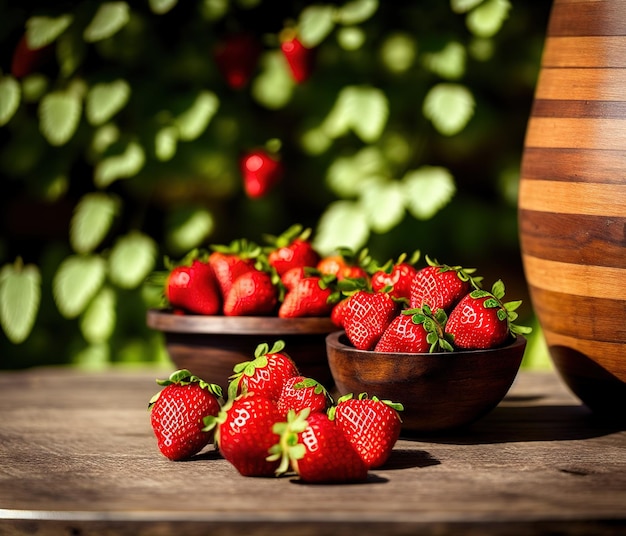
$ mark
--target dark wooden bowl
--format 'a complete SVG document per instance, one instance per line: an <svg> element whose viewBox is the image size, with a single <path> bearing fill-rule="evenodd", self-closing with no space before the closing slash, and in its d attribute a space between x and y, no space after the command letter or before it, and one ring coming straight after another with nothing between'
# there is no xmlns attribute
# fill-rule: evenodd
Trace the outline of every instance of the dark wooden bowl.
<svg viewBox="0 0 626 536"><path fill-rule="evenodd" d="M507 393L519 370L526 345L526 339L520 336L509 345L496 349L423 354L395 353L385 353L355 349L349 342L344 332L335 332L327 336L326 342L329 365L335 384L335 389L341 394L366 392L370 396L402 403L405 409L400 413L403 421L403 431L413 434L434 432L453 429L468 425L480 418L497 406Z"/></svg>
<svg viewBox="0 0 626 536"><path fill-rule="evenodd" d="M177 368L186 368L206 381L218 384L225 390L235 364L253 359L256 346L265 342L271 347L276 340L285 340L285 350L294 361L303 375L316 379L328 389L332 389L333 381L326 357L325 336L338 329L327 317L311 318L283 319L276 317L239 317L188 315L178 315L166 310L150 309L147 313L147 326L163 333L168 354Z"/></svg>

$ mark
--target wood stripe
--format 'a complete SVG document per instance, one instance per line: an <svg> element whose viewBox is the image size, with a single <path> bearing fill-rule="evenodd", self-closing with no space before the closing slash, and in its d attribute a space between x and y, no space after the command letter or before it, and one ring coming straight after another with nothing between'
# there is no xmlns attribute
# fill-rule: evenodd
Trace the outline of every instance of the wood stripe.
<svg viewBox="0 0 626 536"><path fill-rule="evenodd" d="M590 68L599 67L622 68L626 67L626 35L619 35L615 36L586 36L564 37L546 37L541 63L542 68L557 67L581 67Z"/></svg>
<svg viewBox="0 0 626 536"><path fill-rule="evenodd" d="M526 147L545 147L556 148L623 150L626 145L626 118L621 120L609 119L592 119L584 118L580 119L566 118L543 118L531 117L528 123L525 142Z"/></svg>
<svg viewBox="0 0 626 536"><path fill-rule="evenodd" d="M568 182L545 180L521 180L520 185L518 205L520 209L559 213L593 215L611 217L626 218L626 184L612 184Z"/></svg>
<svg viewBox="0 0 626 536"><path fill-rule="evenodd" d="M626 100L621 102L615 101L575 100L557 100L535 99L532 108L531 115L535 117L586 118L611 118L615 119L626 118Z"/></svg>
<svg viewBox="0 0 626 536"><path fill-rule="evenodd" d="M626 35L626 18L622 17L624 6L622 1L599 1L589 2L554 0L547 35L554 36L581 35Z"/></svg>
<svg viewBox="0 0 626 536"><path fill-rule="evenodd" d="M565 263L543 259L529 255L523 254L522 258L529 285L550 291L596 298L620 300L626 300L626 269L610 267Z"/></svg>
<svg viewBox="0 0 626 536"><path fill-rule="evenodd" d="M526 210L519 210L519 225L521 245L525 253L535 257L546 258L560 262L596 265L620 268L626 267L626 218L564 214Z"/></svg>
<svg viewBox="0 0 626 536"><path fill-rule="evenodd" d="M539 148L527 147L524 151L521 172L521 176L525 179L543 179L574 182L586 182L623 184L626 167L626 148L621 151L588 150L582 149L577 150L558 148Z"/></svg>
<svg viewBox="0 0 626 536"><path fill-rule="evenodd" d="M535 94L535 99L558 100L606 101L626 101L626 69L591 68L587 69L575 68L555 68L543 67L539 74ZM626 45L622 54L626 59Z"/></svg>

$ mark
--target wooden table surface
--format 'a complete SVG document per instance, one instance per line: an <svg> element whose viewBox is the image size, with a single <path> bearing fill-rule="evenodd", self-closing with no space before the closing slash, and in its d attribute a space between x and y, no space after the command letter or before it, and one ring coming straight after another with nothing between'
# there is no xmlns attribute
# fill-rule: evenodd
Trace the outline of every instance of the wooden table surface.
<svg viewBox="0 0 626 536"><path fill-rule="evenodd" d="M571 395L554 372L521 372L505 400L492 413L462 432L415 438L401 438L386 466L373 471L367 483L347 485L304 485L295 478L243 478L210 447L191 462L171 462L158 453L149 423L148 400L159 389L154 379L167 376L170 371L123 369L94 373L55 368L0 373L0 534L67 534L190 535L271 534L311 535L498 534L626 534L626 433L623 428L600 422Z"/></svg>

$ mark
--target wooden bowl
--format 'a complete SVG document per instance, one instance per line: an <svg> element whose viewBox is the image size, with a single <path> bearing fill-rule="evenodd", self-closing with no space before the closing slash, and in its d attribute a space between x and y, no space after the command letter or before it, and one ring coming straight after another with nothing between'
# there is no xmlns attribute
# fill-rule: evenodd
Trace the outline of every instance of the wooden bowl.
<svg viewBox="0 0 626 536"><path fill-rule="evenodd" d="M149 309L147 313L147 327L163 332L167 351L176 368L185 368L208 382L215 383L226 389L235 364L254 359L254 351L260 343L266 343L271 347L276 340L285 340L285 351L292 358L303 375L316 379L328 389L332 388L333 379L328 366L325 347L325 336L338 329L327 317L287 319L275 317L235 317L173 314L170 310Z"/></svg>
<svg viewBox="0 0 626 536"><path fill-rule="evenodd" d="M497 349L418 354L412 353L386 353L354 349L344 332L336 332L328 335L326 339L328 359L336 390L341 395L349 393L363 393L403 404L405 410L401 412L404 433L426 433L454 429L468 425L480 418L497 406L507 393L519 369L526 345L526 338L519 336L511 344Z"/></svg>

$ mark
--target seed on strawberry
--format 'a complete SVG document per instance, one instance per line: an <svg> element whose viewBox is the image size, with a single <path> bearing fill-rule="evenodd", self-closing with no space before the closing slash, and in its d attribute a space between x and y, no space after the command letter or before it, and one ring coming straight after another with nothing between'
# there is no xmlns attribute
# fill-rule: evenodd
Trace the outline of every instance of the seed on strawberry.
<svg viewBox="0 0 626 536"><path fill-rule="evenodd" d="M195 314L214 315L221 312L222 304L221 292L212 267L209 262L195 257L195 253L191 253L181 264L171 266L166 279L164 293L169 304L172 308Z"/></svg>
<svg viewBox="0 0 626 536"><path fill-rule="evenodd" d="M204 430L209 431L213 430L215 435L215 443L221 455L234 466L241 475L246 476L266 477L273 476L279 465L279 461L268 461L269 449L278 442L279 437L273 430L275 423L283 421L284 417L277 408L276 402L260 394L247 393L227 402L217 416L208 417L204 422Z"/></svg>
<svg viewBox="0 0 626 536"><path fill-rule="evenodd" d="M233 399L246 392L254 392L276 401L280 398L284 383L290 378L300 375L297 367L291 357L284 351L285 345L284 341L280 340L274 343L270 350L268 343L260 343L255 350L253 360L240 363L234 366L228 387L228 398Z"/></svg>
<svg viewBox="0 0 626 536"><path fill-rule="evenodd" d="M281 438L270 450L269 460L280 463L275 473L281 475L293 470L303 482L314 483L340 483L366 481L368 469L365 463L340 428L323 412L310 413L307 408L299 413L290 410L286 422L279 422L274 427L274 432Z"/></svg>
<svg viewBox="0 0 626 536"><path fill-rule="evenodd" d="M281 276L291 269L297 267L315 267L320 259L320 255L315 249L310 241L311 228L303 229L301 224L295 224L278 236L266 235L266 239L270 244L268 254L268 263L275 269L279 276Z"/></svg>
<svg viewBox="0 0 626 536"><path fill-rule="evenodd" d="M481 289L477 289L464 296L450 314L446 326L446 331L453 339L454 346L463 349L483 349L496 347L506 342L510 335L525 334L530 332L531 328L514 324L518 316L516 309L522 304L521 300L503 303L505 288L502 281L498 280L493 284L491 292Z"/></svg>
<svg viewBox="0 0 626 536"><path fill-rule="evenodd" d="M218 414L221 408L220 403L222 395L221 387L206 382L184 369L173 372L167 380L156 380L164 388L150 400L149 405L151 425L157 440L158 448L163 455L172 460L181 460L189 458L199 452L213 440L213 432L203 430L205 417Z"/></svg>
<svg viewBox="0 0 626 536"><path fill-rule="evenodd" d="M344 313L343 326L349 340L355 348L365 350L372 350L382 335L399 311L399 304L386 292L373 292L366 290L360 290L348 298Z"/></svg>
<svg viewBox="0 0 626 536"><path fill-rule="evenodd" d="M311 412L322 411L326 411L332 402L332 398L324 386L314 379L299 375L288 379L284 383L278 402L278 409L286 416L289 410L294 410L296 413L308 407Z"/></svg>
<svg viewBox="0 0 626 536"><path fill-rule="evenodd" d="M451 266L439 263L425 256L429 265L419 270L412 280L410 296L410 307L421 307L425 304L429 305L432 310L443 309L447 312L466 294L473 288L479 288L482 278L472 276L476 269L466 269L459 266Z"/></svg>
<svg viewBox="0 0 626 536"><path fill-rule="evenodd" d="M403 405L386 400L381 400L376 397L369 398L365 392L355 398L350 394L341 397L329 413L330 418L334 420L359 454L369 469L382 466L388 459L400 435L402 423L399 411L403 411Z"/></svg>

